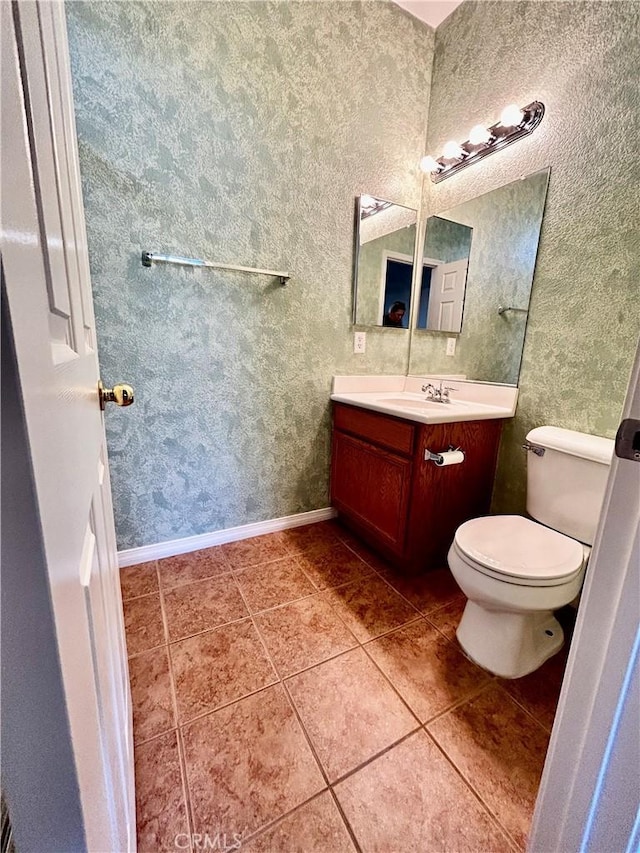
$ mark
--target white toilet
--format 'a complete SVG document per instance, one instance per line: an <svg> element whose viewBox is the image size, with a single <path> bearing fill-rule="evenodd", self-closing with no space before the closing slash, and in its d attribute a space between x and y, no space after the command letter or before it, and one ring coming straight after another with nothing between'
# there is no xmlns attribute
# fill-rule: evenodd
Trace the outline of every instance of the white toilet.
<svg viewBox="0 0 640 853"><path fill-rule="evenodd" d="M594 540L614 447L612 440L546 425L528 433L527 511L536 521L520 516L492 516L473 519L459 526L448 555L449 566L458 584L468 599L457 633L459 643L471 659L494 674L507 678L518 678L535 670L563 646L564 632L552 612L574 600L581 589L590 548Z"/></svg>

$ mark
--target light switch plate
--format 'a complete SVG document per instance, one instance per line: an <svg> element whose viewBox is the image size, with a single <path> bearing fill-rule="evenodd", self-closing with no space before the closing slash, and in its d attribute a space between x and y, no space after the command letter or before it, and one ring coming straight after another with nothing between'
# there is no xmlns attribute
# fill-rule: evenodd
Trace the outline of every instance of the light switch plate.
<svg viewBox="0 0 640 853"><path fill-rule="evenodd" d="M446 351L446 356L454 356L456 348L456 338L452 337L447 338Z"/></svg>
<svg viewBox="0 0 640 853"><path fill-rule="evenodd" d="M353 352L357 354L361 354L365 353L366 347L366 332L355 332L354 337Z"/></svg>

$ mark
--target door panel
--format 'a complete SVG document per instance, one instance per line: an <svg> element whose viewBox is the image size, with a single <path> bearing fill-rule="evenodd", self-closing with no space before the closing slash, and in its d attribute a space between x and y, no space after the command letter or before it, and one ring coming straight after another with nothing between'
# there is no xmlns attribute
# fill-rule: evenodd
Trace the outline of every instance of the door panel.
<svg viewBox="0 0 640 853"><path fill-rule="evenodd" d="M445 264L440 264L433 269L429 297L429 303L426 329L433 330L459 332L461 328L464 297L468 263L467 259Z"/></svg>
<svg viewBox="0 0 640 853"><path fill-rule="evenodd" d="M2 19L2 96L3 118L2 268L16 357L44 547L65 697L88 848L92 850L126 851L135 849L135 828L131 712L124 631L103 424L97 393L98 367L71 94L64 11L61 3L0 4Z"/></svg>

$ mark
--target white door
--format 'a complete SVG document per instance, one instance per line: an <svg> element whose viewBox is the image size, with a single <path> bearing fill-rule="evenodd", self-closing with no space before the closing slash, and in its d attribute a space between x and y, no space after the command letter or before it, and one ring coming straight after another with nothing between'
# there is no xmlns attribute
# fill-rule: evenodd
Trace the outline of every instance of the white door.
<svg viewBox="0 0 640 853"><path fill-rule="evenodd" d="M461 328L468 259L438 265L433 270L431 278L426 329L433 330L459 332Z"/></svg>
<svg viewBox="0 0 640 853"><path fill-rule="evenodd" d="M78 163L63 4L22 2L17 4L0 3L2 42L2 272L15 349L57 637L58 648L88 849L94 851L134 851L135 827L131 710L123 620L103 422L98 395L98 361Z"/></svg>
<svg viewBox="0 0 640 853"><path fill-rule="evenodd" d="M636 853L640 846L640 459L614 457L594 548L589 563L570 654L540 788L528 850L534 853L553 851L579 851L583 853ZM639 346L622 417L632 425L630 455L640 454L640 350Z"/></svg>

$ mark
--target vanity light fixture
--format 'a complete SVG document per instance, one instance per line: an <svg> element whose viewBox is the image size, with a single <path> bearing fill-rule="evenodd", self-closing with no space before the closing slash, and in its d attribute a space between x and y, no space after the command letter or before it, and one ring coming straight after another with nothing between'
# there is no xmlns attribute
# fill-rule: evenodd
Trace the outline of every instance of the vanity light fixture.
<svg viewBox="0 0 640 853"><path fill-rule="evenodd" d="M544 116L545 108L543 102L535 101L521 109L515 104L509 105L503 110L499 121L488 128L478 124L470 131L469 140L461 144L454 141L446 142L441 157L424 156L420 162L421 170L430 175L432 182L437 183L449 177L464 168L499 150L533 132Z"/></svg>
<svg viewBox="0 0 640 853"><path fill-rule="evenodd" d="M391 202L382 200L368 195L363 194L360 198L360 216L362 220L377 213L391 206Z"/></svg>

